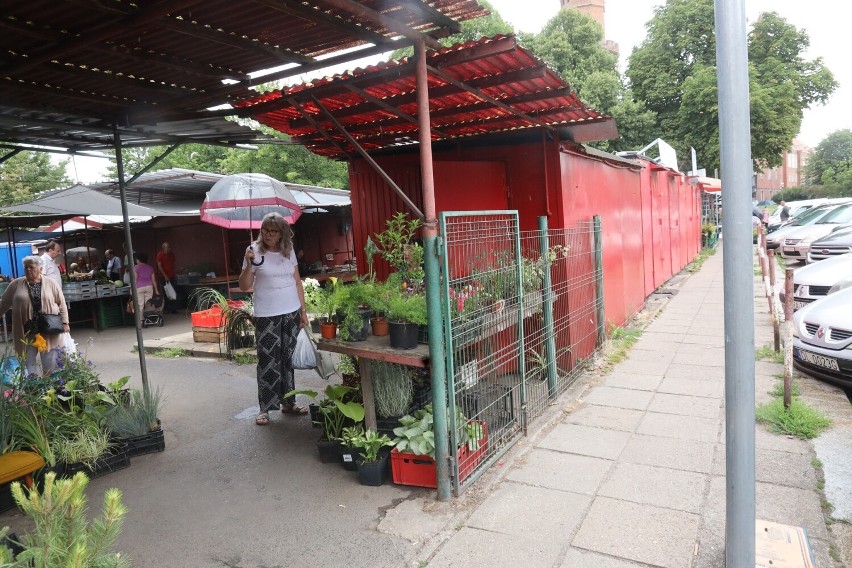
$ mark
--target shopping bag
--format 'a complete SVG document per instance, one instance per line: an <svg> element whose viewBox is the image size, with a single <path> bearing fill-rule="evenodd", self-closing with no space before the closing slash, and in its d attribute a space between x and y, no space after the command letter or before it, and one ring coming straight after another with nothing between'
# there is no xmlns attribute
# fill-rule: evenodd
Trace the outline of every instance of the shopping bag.
<svg viewBox="0 0 852 568"><path fill-rule="evenodd" d="M316 347L308 335L304 327L299 332L292 358L292 367L295 369L312 369L317 367L317 363L316 356L317 352Z"/></svg>
<svg viewBox="0 0 852 568"><path fill-rule="evenodd" d="M177 300L177 295L175 290L170 281L166 281L163 287L165 295L168 300Z"/></svg>
<svg viewBox="0 0 852 568"><path fill-rule="evenodd" d="M62 350L67 353L72 354L77 353L77 345L70 333L65 333L64 338Z"/></svg>

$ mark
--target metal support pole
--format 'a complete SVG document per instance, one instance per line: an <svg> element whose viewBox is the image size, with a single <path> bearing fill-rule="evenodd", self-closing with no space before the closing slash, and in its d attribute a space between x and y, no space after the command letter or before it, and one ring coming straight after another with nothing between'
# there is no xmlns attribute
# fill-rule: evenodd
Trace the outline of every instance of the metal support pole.
<svg viewBox="0 0 852 568"><path fill-rule="evenodd" d="M447 417L447 403L446 374L440 286L440 268L438 256L438 234L434 189L434 175L432 161L431 132L425 43L421 40L415 42L417 94L421 176L424 216L423 232L427 303L429 345L433 402L433 431L434 435L438 501L449 499L451 495L449 436Z"/></svg>
<svg viewBox="0 0 852 568"><path fill-rule="evenodd" d="M557 368L553 310L553 298L551 268L551 262L544 262L543 297L543 316L546 360L547 364L547 380L549 397L554 399L557 395ZM546 259L550 248L549 241L547 217L541 215L538 219L538 227L540 235L540 256Z"/></svg>
<svg viewBox="0 0 852 568"><path fill-rule="evenodd" d="M119 185L127 256L128 264L125 268L131 272L130 284L131 288L131 296L134 306L138 306L138 290L135 277L135 270L133 258L133 250L126 196L126 188L124 177L121 139L117 128L114 126L114 143L116 158L117 177ZM139 357L141 377L143 392L147 395L149 391L143 335L141 331L142 310L137 307L134 311L134 316Z"/></svg>
<svg viewBox="0 0 852 568"><path fill-rule="evenodd" d="M596 346L599 347L603 345L606 339L604 299L603 274L602 247L602 238L601 219L600 215L594 215L593 220L593 235L595 282L596 316L598 325L596 342Z"/></svg>
<svg viewBox="0 0 852 568"><path fill-rule="evenodd" d="M725 216L724 272L726 455L726 568L755 568L755 374L754 343L754 293L752 249L751 195L752 173L746 19L743 0L715 0L716 47L718 92L723 201Z"/></svg>

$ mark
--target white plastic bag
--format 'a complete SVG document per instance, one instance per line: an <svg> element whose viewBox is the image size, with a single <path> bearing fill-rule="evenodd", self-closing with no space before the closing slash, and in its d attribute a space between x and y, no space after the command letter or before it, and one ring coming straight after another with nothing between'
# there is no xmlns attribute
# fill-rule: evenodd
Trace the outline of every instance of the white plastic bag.
<svg viewBox="0 0 852 568"><path fill-rule="evenodd" d="M292 367L295 369L313 369L317 367L317 351L313 342L307 333L305 328L302 328L297 336L297 340L292 359Z"/></svg>
<svg viewBox="0 0 852 568"><path fill-rule="evenodd" d="M77 354L77 347L76 343L72 337L70 333L63 333L64 337L62 350L67 353L72 354Z"/></svg>
<svg viewBox="0 0 852 568"><path fill-rule="evenodd" d="M170 281L166 281L163 287L165 295L167 299L172 301L177 299L177 295L175 290Z"/></svg>

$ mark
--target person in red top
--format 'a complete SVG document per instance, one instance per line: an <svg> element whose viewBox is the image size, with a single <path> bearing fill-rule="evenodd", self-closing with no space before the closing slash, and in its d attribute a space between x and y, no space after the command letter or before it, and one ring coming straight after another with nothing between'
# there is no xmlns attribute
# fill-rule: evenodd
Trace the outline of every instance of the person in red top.
<svg viewBox="0 0 852 568"><path fill-rule="evenodd" d="M174 288L175 284L175 255L171 248L171 244L167 241L162 242L162 250L157 254L156 261L157 274L160 285L160 290L164 289L165 282L169 282ZM169 313L177 313L175 306L175 302L166 298L166 308Z"/></svg>

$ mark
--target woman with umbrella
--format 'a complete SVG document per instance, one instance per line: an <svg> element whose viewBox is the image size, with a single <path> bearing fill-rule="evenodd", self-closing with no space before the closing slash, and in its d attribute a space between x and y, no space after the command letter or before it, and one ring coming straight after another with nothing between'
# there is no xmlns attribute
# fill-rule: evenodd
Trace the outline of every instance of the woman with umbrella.
<svg viewBox="0 0 852 568"><path fill-rule="evenodd" d="M300 329L308 323L305 307L303 287L298 268L298 261L293 246L292 229L280 213L269 213L263 217L258 238L247 248L238 285L243 292L253 289L254 320L258 357L257 372L259 411L255 421L259 425L269 424L269 409L280 407L284 414L306 414L308 409L295 405L295 396L285 399L282 395L295 389L292 357Z"/></svg>

